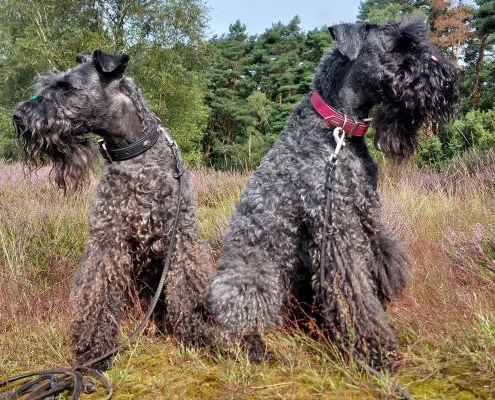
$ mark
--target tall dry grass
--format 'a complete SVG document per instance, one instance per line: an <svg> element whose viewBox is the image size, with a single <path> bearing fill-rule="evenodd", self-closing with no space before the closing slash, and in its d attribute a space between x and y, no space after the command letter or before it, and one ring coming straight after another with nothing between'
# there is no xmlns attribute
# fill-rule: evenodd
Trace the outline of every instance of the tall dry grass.
<svg viewBox="0 0 495 400"><path fill-rule="evenodd" d="M200 234L209 241L213 251L214 258L218 258L221 250L222 240L231 214L235 204L241 193L248 178L248 174L236 172L226 173L208 170L196 170L192 175L192 180L196 191L198 202L198 216L200 220Z"/></svg>
<svg viewBox="0 0 495 400"><path fill-rule="evenodd" d="M399 166L387 165L382 168L381 191L384 214L408 247L414 261L413 275L404 297L392 307L391 314L406 354L410 356L410 366L416 363L420 370L444 369L444 373L484 371L482 375L488 380L495 378L495 281L495 162L470 171L467 162L459 161L448 170L441 172L423 172L410 168L404 169ZM493 393L495 385L489 384L485 393L474 398L490 398L487 393ZM472 382L466 386L477 385Z"/></svg>
<svg viewBox="0 0 495 400"><path fill-rule="evenodd" d="M426 173L407 166L383 165L379 188L382 200L384 217L406 244L414 260L413 276L404 296L390 307L391 320L400 339L403 367L395 377L373 378L346 364L333 349L330 343L319 343L300 334L274 333L267 335L267 342L275 357L270 363L252 366L241 352L236 355L237 361L207 352L182 349L171 340L148 335L127 351L120 354L109 374L115 386L118 398L279 398L296 399L317 398L334 399L393 398L389 382L396 378L418 399L492 398L495 391L495 223L495 164L488 163L478 172L464 168L468 164L460 162L458 167L442 173ZM46 169L26 178L20 165L0 163L0 379L18 372L46 367L71 365L67 301L71 278L82 254L93 187L65 197L48 182ZM247 174L193 171L192 175L197 193L202 234L210 243L217 257L230 214L248 178Z"/></svg>
<svg viewBox="0 0 495 400"><path fill-rule="evenodd" d="M86 234L89 204L90 190L66 197L53 188L48 179L48 169L42 169L29 175L20 164L8 164L0 162L0 371L9 371L21 365L25 367L34 366L40 360L34 354L46 355L49 362L55 358L59 363L65 361L66 349L60 339L66 330L68 314L67 303L70 280L82 252L84 238Z"/></svg>

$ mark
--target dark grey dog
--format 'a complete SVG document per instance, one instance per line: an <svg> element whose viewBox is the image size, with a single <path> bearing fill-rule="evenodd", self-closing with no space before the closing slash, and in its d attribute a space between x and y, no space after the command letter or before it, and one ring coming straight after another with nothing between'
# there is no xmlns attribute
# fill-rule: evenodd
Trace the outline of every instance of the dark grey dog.
<svg viewBox="0 0 495 400"><path fill-rule="evenodd" d="M207 289L206 302L222 333L228 337L253 338L251 350L262 349L256 335L281 324L290 302L307 306L306 311L316 310L321 329L352 355L379 368L396 352L397 342L385 311L387 304L403 291L410 273L408 255L381 218L379 197L377 193L377 166L370 156L363 137L369 113L373 114L375 143L379 149L399 159L406 158L414 151L418 130L426 120L440 122L450 119L456 111L458 69L427 41L426 24L418 18L383 24L345 24L328 28L335 42L334 50L324 57L314 77L314 92L304 97L296 107L278 141L265 157L249 182L232 216L216 272ZM336 166L333 154L340 145L342 133L338 128L336 140L332 132L335 126L342 126L347 136Z"/></svg>
<svg viewBox="0 0 495 400"><path fill-rule="evenodd" d="M123 311L129 303L129 289L135 288L143 300L149 302L160 277L178 203L178 183L175 175L181 173L179 155L173 141L146 104L132 80L124 75L129 56L121 54L109 54L96 50L92 56L79 57L76 67L65 72L47 74L40 79L36 95L29 101L19 104L14 112L14 120L18 134L23 140L23 154L26 162L41 165L47 156L53 163L52 173L57 184L64 189L76 187L87 180L95 159L94 147L91 143L90 132L96 133L105 141L101 143L102 153L107 160L92 207L90 222L90 235L81 265L74 278L70 299L72 311L72 332L76 357L79 364L102 355L115 346L118 324ZM180 226L170 268L168 272L161 306L155 315L156 322L188 345L202 341L204 327L203 292L212 270L210 251L198 237L195 198L189 177L186 172L182 177ZM95 366L105 370L109 365L108 359Z"/></svg>

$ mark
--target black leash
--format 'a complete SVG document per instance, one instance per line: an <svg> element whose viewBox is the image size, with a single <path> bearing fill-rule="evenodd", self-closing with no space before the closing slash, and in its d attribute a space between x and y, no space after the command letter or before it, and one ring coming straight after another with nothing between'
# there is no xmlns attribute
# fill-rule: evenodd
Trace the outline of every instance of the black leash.
<svg viewBox="0 0 495 400"><path fill-rule="evenodd" d="M112 399L113 389L109 381L104 374L89 367L112 356L127 347L138 338L149 321L162 293L176 243L176 237L180 221L180 217L182 186L182 177L185 171L182 164L177 144L164 132L167 143L174 157L176 172L174 177L178 182L178 195L173 227L161 276L154 296L144 317L125 341L115 348L100 356L81 365L76 365L70 369L58 368L25 373L0 381L0 390L16 382L21 381L18 388L0 392L0 400L16 400L24 397L24 400L40 400L47 399L64 392L72 392L71 400L78 400L82 393L93 393L98 388L89 381L84 380L85 375L98 382L106 391L107 395L106 400ZM160 132L161 128L156 130Z"/></svg>
<svg viewBox="0 0 495 400"><path fill-rule="evenodd" d="M322 267L326 264L327 242L327 235L333 233L332 218L332 187L333 175L337 162L338 155L341 149L345 144L344 140L346 135L345 131L340 126L334 129L333 134L336 144L334 151L330 157L326 167L325 188L326 201L325 205L321 247L320 262L320 291L323 301L324 295L324 290L328 284L325 275L325 268Z"/></svg>
<svg viewBox="0 0 495 400"><path fill-rule="evenodd" d="M346 132L340 127L334 129L333 134L336 144L334 151L330 157L326 167L325 188L325 199L324 221L322 235L320 262L320 292L323 302L324 294L324 290L328 285L325 274L325 268L327 248L328 235L333 233L332 216L332 186L334 170L337 164L337 158L341 149L345 144L344 140L346 136ZM364 361L360 359L354 354L352 358L363 370L380 379L387 382L387 376L382 372L374 368ZM407 390L394 382L389 383L393 389L403 400L415 400L407 391Z"/></svg>

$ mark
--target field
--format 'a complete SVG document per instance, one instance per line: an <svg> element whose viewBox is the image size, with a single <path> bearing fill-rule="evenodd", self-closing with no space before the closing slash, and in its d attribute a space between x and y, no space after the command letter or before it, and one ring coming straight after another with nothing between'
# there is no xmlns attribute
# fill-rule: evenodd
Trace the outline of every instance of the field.
<svg viewBox="0 0 495 400"><path fill-rule="evenodd" d="M404 296L390 308L389 314L400 341L402 364L398 372L377 378L362 371L354 364L345 363L330 343L312 339L299 332L271 332L265 337L274 359L258 365L251 364L241 351L230 357L217 353L182 348L169 337L157 334L151 329L127 350L119 354L108 375L114 387L116 399L394 399L393 385L398 382L414 399L495 399L495 164L474 155L441 173L421 172L411 166L383 164L379 188L385 217L407 246L414 260L413 278ZM0 163L0 380L22 372L71 365L67 301L71 278L78 264L84 247L90 203L94 184L80 192L66 197L50 185L46 169L25 177L21 165ZM218 256L223 233L232 209L247 179L247 174L192 171L197 191L202 234L211 244L214 255ZM129 333L142 314L136 309L122 325L121 340ZM101 391L82 398L95 399L105 398Z"/></svg>

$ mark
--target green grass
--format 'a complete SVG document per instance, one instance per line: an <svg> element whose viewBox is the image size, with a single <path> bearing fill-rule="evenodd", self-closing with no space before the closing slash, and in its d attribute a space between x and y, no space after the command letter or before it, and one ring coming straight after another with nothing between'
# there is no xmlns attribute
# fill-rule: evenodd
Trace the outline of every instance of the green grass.
<svg viewBox="0 0 495 400"><path fill-rule="evenodd" d="M273 358L258 365L250 363L243 352L234 350L227 355L216 351L185 349L169 337L156 334L151 329L127 350L120 353L107 374L113 385L117 399L394 399L393 384L398 383L416 399L493 399L495 395L495 274L490 270L495 264L495 195L493 179L466 177L461 188L445 181L445 176L423 173L410 168L384 165L380 188L384 217L406 244L415 261L412 280L402 298L392 304L389 315L400 342L401 364L398 373L375 377L346 362L330 343L310 338L299 332L268 332L265 339ZM18 373L52 367L67 367L71 365L67 299L72 276L82 255L93 186L66 198L49 184L45 170L32 179L24 178L20 165L0 164L0 380ZM247 180L247 175L194 170L193 179L197 192L202 236L208 239L217 257L230 214ZM133 316L122 325L121 341L137 321ZM105 395L101 388L97 393L82 398L101 399Z"/></svg>

